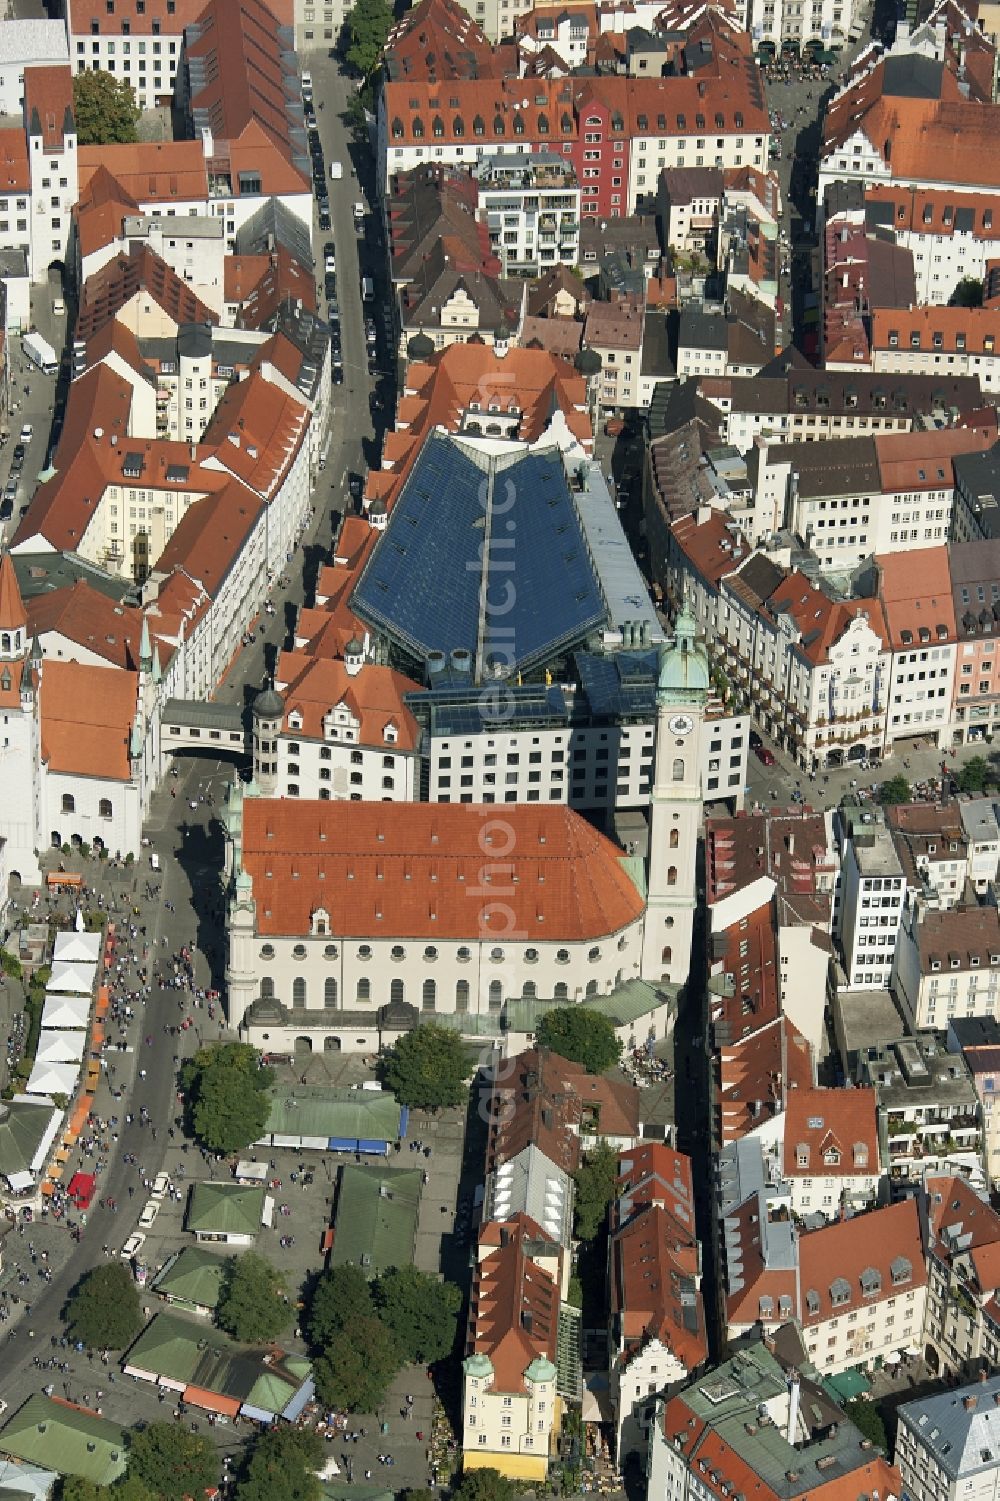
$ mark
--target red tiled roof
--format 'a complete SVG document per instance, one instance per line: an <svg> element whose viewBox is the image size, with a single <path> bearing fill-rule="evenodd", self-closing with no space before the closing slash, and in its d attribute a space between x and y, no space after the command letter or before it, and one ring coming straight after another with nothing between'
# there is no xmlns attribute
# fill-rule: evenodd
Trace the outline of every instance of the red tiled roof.
<svg viewBox="0 0 1000 1501"><path fill-rule="evenodd" d="M85 282L75 333L76 338L85 341L121 312L139 294L150 296L175 324L218 323L218 315L202 301L173 269L146 244L132 244L127 252L122 251Z"/></svg>
<svg viewBox="0 0 1000 1501"><path fill-rule="evenodd" d="M633 1138L638 1135L639 1091L621 1081L588 1074L584 1068L542 1048L532 1048L509 1060L494 1078L488 1119L490 1132L486 1157L487 1173L515 1157L528 1146L535 1145L552 1163L570 1173L580 1162L579 1132L583 1122L598 1123L601 1135Z"/></svg>
<svg viewBox="0 0 1000 1501"><path fill-rule="evenodd" d="M879 1174L879 1151L875 1090L868 1088L799 1088L787 1091L785 1104L784 1159L783 1170L786 1178L806 1176L850 1177ZM799 1161L804 1151L807 1162Z"/></svg>
<svg viewBox="0 0 1000 1501"><path fill-rule="evenodd" d="M518 930L538 941L557 943L610 937L640 919L645 905L615 846L567 807L512 805L504 808L503 864L518 878L505 896L505 918L468 899L469 886L481 879L482 866L497 840L474 805L327 803L253 798L244 806L243 863L253 879L259 931L263 934L298 934L310 931L311 912L321 902L330 915L331 932L367 936L385 929L401 938L482 940L510 932L509 911Z"/></svg>
<svg viewBox="0 0 1000 1501"><path fill-rule="evenodd" d="M735 1142L778 1113L796 1088L810 1088L813 1081L811 1054L807 1041L786 1016L781 1016L737 1042L721 1046L718 1055L720 1138L725 1143Z"/></svg>
<svg viewBox="0 0 1000 1501"><path fill-rule="evenodd" d="M678 518L671 527L674 542L703 580L717 589L723 578L736 570L740 562L748 557L752 549L737 523L723 511L712 509L706 517L699 521L698 514L693 513Z"/></svg>
<svg viewBox="0 0 1000 1501"><path fill-rule="evenodd" d="M12 559L5 549L0 557L0 630L8 631L25 630L28 622Z"/></svg>
<svg viewBox="0 0 1000 1501"><path fill-rule="evenodd" d="M78 579L72 586L37 596L31 600L28 615L31 635L43 638L51 633L57 633L118 667L137 670L143 613L136 608L122 605L93 587L84 579Z"/></svg>
<svg viewBox="0 0 1000 1501"><path fill-rule="evenodd" d="M834 1317L843 1317L871 1302L862 1290L861 1277L870 1268L880 1276L879 1298L886 1298L927 1285L917 1201L911 1198L799 1236L799 1259L802 1305L798 1314L805 1330ZM845 1302L834 1303L830 1290L838 1278L847 1283L848 1296ZM892 1265L899 1257L909 1263L909 1273L899 1266L900 1281L894 1284ZM817 1293L815 1312L809 1307L808 1292ZM912 1338L919 1339L919 1329Z"/></svg>
<svg viewBox="0 0 1000 1501"><path fill-rule="evenodd" d="M929 1249L938 1259L949 1266L968 1257L971 1262L980 1292L987 1295L995 1292L1000 1285L1000 1215L972 1189L966 1180L955 1174L927 1177L926 1183Z"/></svg>
<svg viewBox="0 0 1000 1501"><path fill-rule="evenodd" d="M20 125L13 128L0 130L0 193L27 191L30 186L30 175L28 162L27 143L24 129Z"/></svg>
<svg viewBox="0 0 1000 1501"><path fill-rule="evenodd" d="M697 1286L700 1258L698 1242L692 1225L683 1228L659 1203L642 1206L613 1237L611 1253L611 1309L618 1314L625 1359L649 1340L658 1339L690 1373L708 1360L703 1300Z"/></svg>
<svg viewBox="0 0 1000 1501"><path fill-rule="evenodd" d="M975 308L938 306L934 305L908 308L874 308L872 314L872 350L897 349L904 358L908 351L939 352L943 355L964 351L971 355L1000 355L1000 308L982 307Z"/></svg>
<svg viewBox="0 0 1000 1501"><path fill-rule="evenodd" d="M346 706L360 723L357 744L386 749L385 729L391 725L398 734L391 748L399 754L415 751L421 730L404 702L404 695L419 690L420 685L389 667L368 663L355 675L349 674L343 661L286 652L279 655L274 681L285 698L285 731L305 738L324 740L323 718L337 705ZM296 715L299 721L294 726L289 722Z"/></svg>
<svg viewBox="0 0 1000 1501"><path fill-rule="evenodd" d="M543 1357L555 1364L557 1348L560 1290L549 1271L535 1262L527 1247L535 1243L532 1222L519 1214L501 1225L501 1245L477 1262L471 1298L467 1351L488 1355L493 1365L493 1384L495 1391L515 1393L524 1390L524 1373L535 1358ZM558 1259L561 1248L552 1245L550 1254Z"/></svg>
<svg viewBox="0 0 1000 1501"><path fill-rule="evenodd" d="M298 452L309 420L308 408L269 381L257 370L245 380L230 385L224 393L203 435L203 444L216 447L218 462L268 500L277 492Z"/></svg>
<svg viewBox="0 0 1000 1501"><path fill-rule="evenodd" d="M853 619L861 615L883 643L887 643L888 637L882 609L878 600L867 598L833 601L810 581L806 575L796 570L781 583L766 602L765 611L772 618L783 612L793 619L801 637L794 647L811 664L820 665L828 661L830 648L838 642Z"/></svg>
<svg viewBox="0 0 1000 1501"><path fill-rule="evenodd" d="M124 781L130 780L129 744L138 696L138 675L133 672L48 659L42 672L40 705L42 758L51 772Z"/></svg>
<svg viewBox="0 0 1000 1501"><path fill-rule="evenodd" d="M73 105L72 74L69 64L34 66L24 70L24 111L30 136L41 133L44 151L62 150L66 130L76 131L72 117Z"/></svg>
<svg viewBox="0 0 1000 1501"><path fill-rule="evenodd" d="M141 206L190 201L200 203L208 200L208 179L206 161L201 141L146 142L79 147L77 156L81 199L95 174L104 169L113 177L124 194Z"/></svg>
<svg viewBox="0 0 1000 1501"><path fill-rule="evenodd" d="M260 518L264 503L253 491L237 480L223 476L224 484L218 492L196 501L189 507L167 543L156 564L158 573L181 568L192 578L197 580L212 599L217 598L224 582Z"/></svg>
<svg viewBox="0 0 1000 1501"><path fill-rule="evenodd" d="M895 650L956 640L957 631L951 587L947 546L938 546L901 553L877 555L876 562L879 572L878 592L885 616L889 641Z"/></svg>

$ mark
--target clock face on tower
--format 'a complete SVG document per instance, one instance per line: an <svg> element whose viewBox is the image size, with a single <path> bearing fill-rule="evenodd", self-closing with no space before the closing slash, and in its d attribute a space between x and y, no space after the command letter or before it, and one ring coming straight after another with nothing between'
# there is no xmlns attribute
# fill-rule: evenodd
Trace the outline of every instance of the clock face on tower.
<svg viewBox="0 0 1000 1501"><path fill-rule="evenodd" d="M667 727L672 734L681 737L687 736L694 729L694 719L689 715L680 713L672 716L667 723Z"/></svg>

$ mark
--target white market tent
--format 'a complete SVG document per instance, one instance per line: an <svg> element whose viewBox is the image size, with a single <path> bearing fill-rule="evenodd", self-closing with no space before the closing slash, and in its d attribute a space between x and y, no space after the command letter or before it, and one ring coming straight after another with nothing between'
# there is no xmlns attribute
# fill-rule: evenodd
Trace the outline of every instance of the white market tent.
<svg viewBox="0 0 1000 1501"><path fill-rule="evenodd" d="M53 953L53 964L66 963L96 964L101 958L102 936L100 932L91 933L83 932L59 932L55 938Z"/></svg>
<svg viewBox="0 0 1000 1501"><path fill-rule="evenodd" d="M35 1061L41 1063L80 1062L83 1056L87 1035L84 1030L44 1029L40 1032Z"/></svg>
<svg viewBox="0 0 1000 1501"><path fill-rule="evenodd" d="M36 1060L26 1087L26 1094L52 1096L58 1094L69 1096L73 1094L79 1078L80 1068L79 1063L41 1063Z"/></svg>
<svg viewBox="0 0 1000 1501"><path fill-rule="evenodd" d="M85 994L90 995L94 990L97 966L92 962L53 962L51 975L46 987L47 992Z"/></svg>
<svg viewBox="0 0 1000 1501"><path fill-rule="evenodd" d="M72 1029L87 1028L89 1024L91 1004L89 995L47 995L42 1015L42 1029Z"/></svg>

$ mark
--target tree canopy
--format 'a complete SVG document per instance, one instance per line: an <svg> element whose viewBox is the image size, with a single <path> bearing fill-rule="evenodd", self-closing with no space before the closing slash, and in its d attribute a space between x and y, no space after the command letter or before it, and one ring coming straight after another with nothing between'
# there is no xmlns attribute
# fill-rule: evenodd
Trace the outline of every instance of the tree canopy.
<svg viewBox="0 0 1000 1501"><path fill-rule="evenodd" d="M392 1381L403 1363L401 1353L391 1332L376 1315L360 1313L350 1317L328 1342L324 1353L314 1363L314 1376L320 1401L334 1408L357 1413L373 1413L381 1404Z"/></svg>
<svg viewBox="0 0 1000 1501"><path fill-rule="evenodd" d="M152 1494L146 1483L137 1477L126 1474L112 1485L101 1485L79 1476L64 1476L55 1493L59 1501L152 1501Z"/></svg>
<svg viewBox="0 0 1000 1501"><path fill-rule="evenodd" d="M576 1187L575 1204L575 1235L582 1240L592 1240L602 1228L607 1210L615 1195L618 1167L618 1159L614 1149L602 1138L596 1143L574 1175Z"/></svg>
<svg viewBox="0 0 1000 1501"><path fill-rule="evenodd" d="M973 277L965 276L958 282L949 300L949 305L958 307L977 308L983 306L984 294L984 286L982 281Z"/></svg>
<svg viewBox="0 0 1000 1501"><path fill-rule="evenodd" d="M90 1349L122 1349L129 1345L144 1326L138 1291L129 1268L123 1262L115 1260L96 1267L84 1275L69 1296L64 1314L68 1330L74 1341L81 1341Z"/></svg>
<svg viewBox="0 0 1000 1501"><path fill-rule="evenodd" d="M857 1398L847 1401L844 1409L847 1415L860 1431L864 1437L869 1439L885 1453L888 1449L887 1437L884 1423L877 1405L869 1400Z"/></svg>
<svg viewBox="0 0 1000 1501"><path fill-rule="evenodd" d="M73 78L73 106L79 146L136 142L140 111L133 89L127 81L101 69L78 72Z"/></svg>
<svg viewBox="0 0 1000 1501"><path fill-rule="evenodd" d="M357 1315L371 1315L373 1311L369 1281L356 1265L345 1265L332 1268L323 1274L316 1283L310 1302L305 1324L311 1347L316 1351L322 1351L351 1318Z"/></svg>
<svg viewBox="0 0 1000 1501"><path fill-rule="evenodd" d="M158 1422L132 1433L129 1440L128 1475L130 1479L139 1479L160 1501L184 1501L188 1497L198 1497L215 1485L219 1474L219 1464L214 1448L208 1438L193 1432L184 1425Z"/></svg>
<svg viewBox="0 0 1000 1501"><path fill-rule="evenodd" d="M621 1044L616 1036L613 1025L606 1017L591 1009L581 1005L555 1007L542 1017L537 1027L536 1038L538 1045L549 1048L560 1056L583 1065L590 1074L603 1073L618 1062L621 1052Z"/></svg>
<svg viewBox="0 0 1000 1501"><path fill-rule="evenodd" d="M381 1079L401 1103L410 1107L430 1109L460 1105L467 1094L466 1081L470 1071L465 1047L458 1033L432 1023L425 1023L402 1035L381 1061Z"/></svg>
<svg viewBox="0 0 1000 1501"><path fill-rule="evenodd" d="M323 1442L314 1431L281 1425L265 1429L254 1444L235 1490L236 1501L320 1501L322 1491L317 1473L323 1466L326 1458Z"/></svg>
<svg viewBox="0 0 1000 1501"><path fill-rule="evenodd" d="M452 1501L513 1501L517 1494L517 1487L513 1482L496 1470L491 1468L465 1470L457 1487L452 1493Z"/></svg>
<svg viewBox="0 0 1000 1501"><path fill-rule="evenodd" d="M271 1263L251 1250L229 1259L222 1281L216 1315L219 1326L241 1342L262 1344L272 1341L291 1320L291 1311L284 1278Z"/></svg>
<svg viewBox="0 0 1000 1501"><path fill-rule="evenodd" d="M240 1151L262 1135L269 1113L268 1090L274 1078L273 1070L262 1066L257 1050L244 1043L228 1043L201 1048L184 1067L181 1078L185 1093L188 1125L200 1141L211 1150L227 1155Z"/></svg>
<svg viewBox="0 0 1000 1501"><path fill-rule="evenodd" d="M346 57L349 65L367 78L378 66L394 18L391 5L385 0L357 0L346 17Z"/></svg>
<svg viewBox="0 0 1000 1501"><path fill-rule="evenodd" d="M454 1345L462 1295L457 1285L427 1275L411 1264L389 1270L376 1280L373 1290L373 1300L380 1319L391 1332L404 1359L409 1362L432 1364L450 1354Z"/></svg>
<svg viewBox="0 0 1000 1501"><path fill-rule="evenodd" d="M970 758L959 771L957 780L961 791L971 793L983 791L988 782L993 780L990 767L985 758L977 755Z"/></svg>
<svg viewBox="0 0 1000 1501"><path fill-rule="evenodd" d="M909 782L905 776L900 774L892 777L882 783L879 792L879 802L885 806L907 803L913 799Z"/></svg>

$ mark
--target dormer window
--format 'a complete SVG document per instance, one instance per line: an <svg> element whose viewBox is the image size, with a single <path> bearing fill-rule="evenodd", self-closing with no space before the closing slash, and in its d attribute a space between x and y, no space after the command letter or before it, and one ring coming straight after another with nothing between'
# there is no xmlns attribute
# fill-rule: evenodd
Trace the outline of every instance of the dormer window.
<svg viewBox="0 0 1000 1501"><path fill-rule="evenodd" d="M315 935L326 935L329 931L329 914L324 908L317 908L312 915L311 932Z"/></svg>
<svg viewBox="0 0 1000 1501"><path fill-rule="evenodd" d="M824 1163L829 1166L839 1166L841 1159L841 1155L839 1149L835 1147L828 1147L824 1153Z"/></svg>

